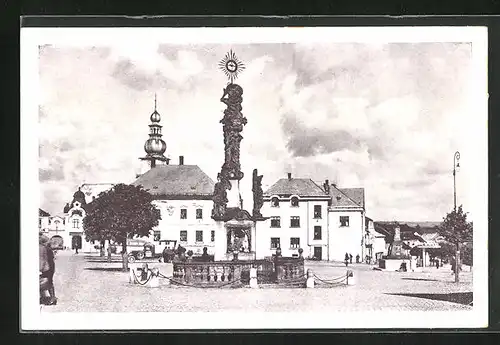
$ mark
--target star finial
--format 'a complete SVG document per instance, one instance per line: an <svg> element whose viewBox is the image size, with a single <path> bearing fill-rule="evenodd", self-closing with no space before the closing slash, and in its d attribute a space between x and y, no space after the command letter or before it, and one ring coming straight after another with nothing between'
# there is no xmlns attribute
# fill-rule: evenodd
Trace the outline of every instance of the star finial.
<svg viewBox="0 0 500 345"><path fill-rule="evenodd" d="M226 53L225 57L219 61L219 69L221 69L230 81L231 84L245 68L244 63L236 57L235 53L231 49L230 52Z"/></svg>

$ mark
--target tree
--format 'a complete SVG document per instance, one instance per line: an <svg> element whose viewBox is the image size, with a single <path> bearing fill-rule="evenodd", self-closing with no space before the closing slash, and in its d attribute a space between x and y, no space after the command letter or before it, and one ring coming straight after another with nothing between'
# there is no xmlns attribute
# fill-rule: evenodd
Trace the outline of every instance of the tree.
<svg viewBox="0 0 500 345"><path fill-rule="evenodd" d="M472 223L467 221L467 213L463 212L462 206L459 207L446 215L443 219L444 220L440 227L440 233L445 239L447 241L455 246L455 261L454 265L455 271L455 282L458 283L459 281L460 253L460 247L466 243L472 241L473 228Z"/></svg>
<svg viewBox="0 0 500 345"><path fill-rule="evenodd" d="M111 240L122 245L123 270L128 270L127 240L136 237L148 236L153 227L157 226L161 217L160 210L155 207L152 203L153 199L152 195L143 189L142 186L135 186L123 184L119 184L107 191L100 193L98 197L89 204L89 209L83 223L85 235L87 240L98 240L100 241Z"/></svg>

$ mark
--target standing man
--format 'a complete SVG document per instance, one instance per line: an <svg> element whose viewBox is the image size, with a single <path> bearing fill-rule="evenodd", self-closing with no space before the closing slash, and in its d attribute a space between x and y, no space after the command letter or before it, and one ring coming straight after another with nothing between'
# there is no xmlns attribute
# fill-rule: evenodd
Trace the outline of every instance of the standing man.
<svg viewBox="0 0 500 345"><path fill-rule="evenodd" d="M57 304L57 299L55 295L55 290L53 282L53 278L55 271L55 265L54 254L50 245L48 238L41 234L40 233L39 240L39 260L40 282L40 291L41 297L40 299L42 303L44 291L49 291L49 299L46 304L51 305Z"/></svg>
<svg viewBox="0 0 500 345"><path fill-rule="evenodd" d="M349 260L349 255L346 251L345 255L345 259L344 259L346 267L348 266Z"/></svg>
<svg viewBox="0 0 500 345"><path fill-rule="evenodd" d="M353 261L353 257L352 254L349 254L349 260L350 264L354 263L351 261Z"/></svg>

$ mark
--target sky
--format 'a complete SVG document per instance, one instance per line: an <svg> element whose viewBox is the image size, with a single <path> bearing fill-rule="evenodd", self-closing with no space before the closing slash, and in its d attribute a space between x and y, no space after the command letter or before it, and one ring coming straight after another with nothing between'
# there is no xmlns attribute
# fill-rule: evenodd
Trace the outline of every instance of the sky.
<svg viewBox="0 0 500 345"><path fill-rule="evenodd" d="M178 164L178 156L183 155L186 164L196 164L215 181L224 159L223 131L220 123L225 105L219 101L228 79L218 68L218 63L231 48L247 67L235 82L243 87L243 115L249 120L242 133L241 164L245 176L241 183L245 209L252 209L252 171L255 167L263 176L264 190L289 172L295 177L310 178L319 183L327 179L341 188L364 187L367 215L375 220L439 221L453 208L453 156L455 151L462 151L461 170L457 175L457 200L467 211L472 197L467 158L463 153L470 114L471 45L467 43L404 43L372 44L358 43L216 44L210 45L134 44L127 45L87 47L45 45L40 47L39 62L41 96L39 110L39 176L41 192L40 208L58 215L81 183L131 183L139 169L149 131L149 117L154 108L155 92L163 128L162 132L172 164Z"/></svg>

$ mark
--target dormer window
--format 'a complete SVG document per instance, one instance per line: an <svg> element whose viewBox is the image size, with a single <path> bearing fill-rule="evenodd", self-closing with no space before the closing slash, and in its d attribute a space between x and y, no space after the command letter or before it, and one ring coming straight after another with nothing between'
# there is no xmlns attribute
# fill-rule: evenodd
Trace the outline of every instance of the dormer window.
<svg viewBox="0 0 500 345"><path fill-rule="evenodd" d="M271 200L271 207L279 207L279 199L277 197L273 197Z"/></svg>
<svg viewBox="0 0 500 345"><path fill-rule="evenodd" d="M299 201L298 197L295 197L295 196L291 198L291 206L294 207L298 207L299 205Z"/></svg>

